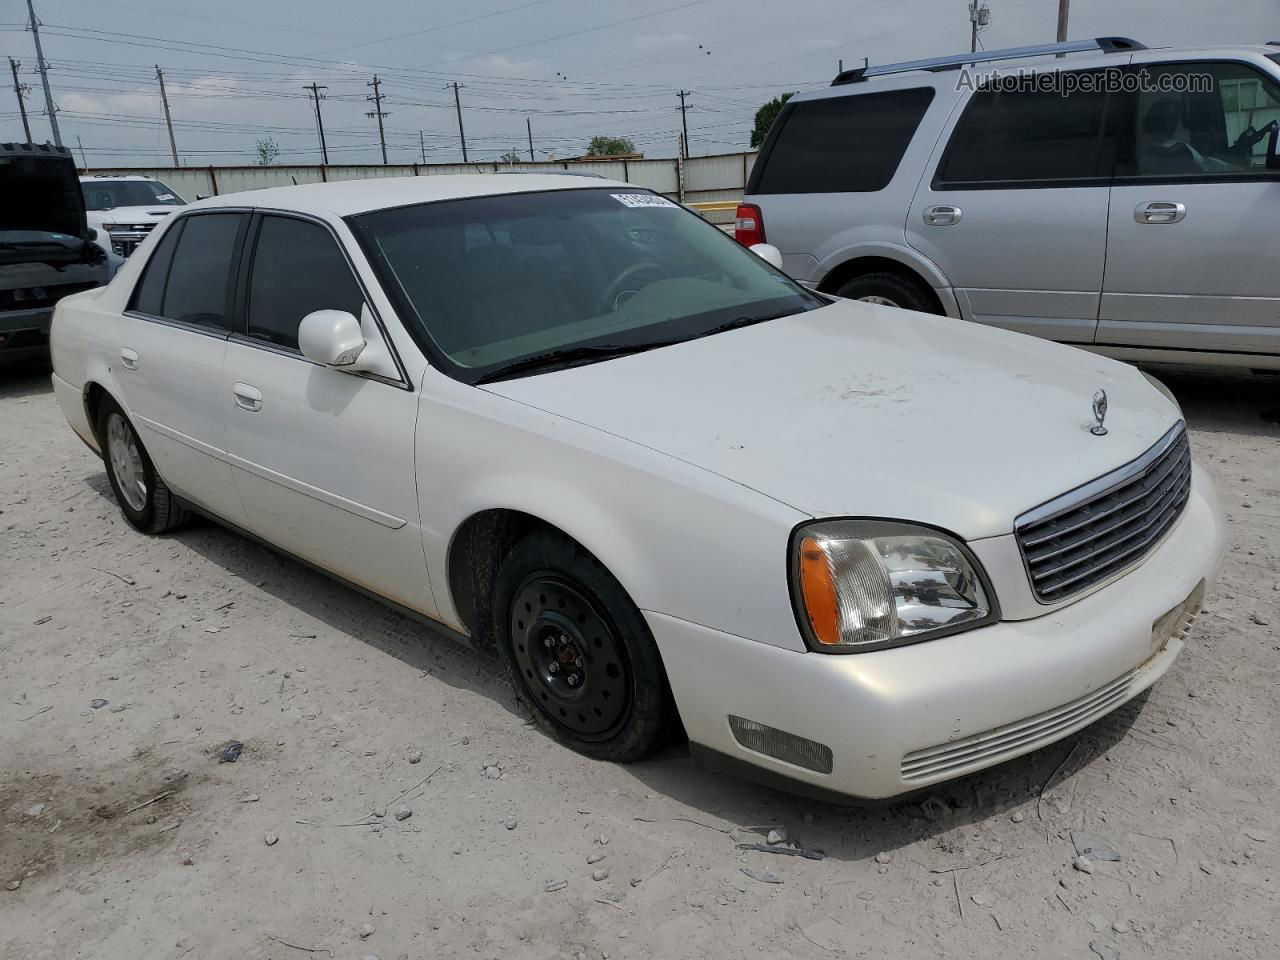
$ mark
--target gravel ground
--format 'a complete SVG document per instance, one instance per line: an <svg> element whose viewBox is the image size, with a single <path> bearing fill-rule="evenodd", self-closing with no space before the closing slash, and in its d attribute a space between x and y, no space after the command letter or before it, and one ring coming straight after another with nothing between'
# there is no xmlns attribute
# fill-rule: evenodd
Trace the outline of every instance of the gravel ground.
<svg viewBox="0 0 1280 960"><path fill-rule="evenodd" d="M220 528L204 524L158 540L131 531L112 502L102 465L65 426L42 371L0 372L0 957L21 958L430 958L827 957L1275 958L1280 934L1280 706L1280 381L1180 374L1168 378L1187 410L1196 456L1217 478L1231 524L1228 557L1186 653L1153 692L1060 744L904 803L867 809L834 808L694 770L682 747L630 768L590 762L547 741L519 713L495 662ZM737 850L778 826L824 860ZM1095 834L1120 856L1076 870L1072 834ZM231 740L244 744L236 763L218 761Z"/></svg>

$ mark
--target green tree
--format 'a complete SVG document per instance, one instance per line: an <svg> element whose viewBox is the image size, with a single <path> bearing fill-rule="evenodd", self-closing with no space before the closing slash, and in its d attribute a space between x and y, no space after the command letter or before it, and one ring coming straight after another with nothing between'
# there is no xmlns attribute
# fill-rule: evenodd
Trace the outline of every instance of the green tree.
<svg viewBox="0 0 1280 960"><path fill-rule="evenodd" d="M507 163L516 163L521 162L522 156L516 148L511 147L500 156L500 161Z"/></svg>
<svg viewBox="0 0 1280 960"><path fill-rule="evenodd" d="M750 145L753 149L759 147L764 141L770 129L784 105L793 95L792 91L776 97L761 106L755 114L754 125L750 140Z"/></svg>
<svg viewBox="0 0 1280 960"><path fill-rule="evenodd" d="M273 164L278 158L280 154L280 149L278 145L271 136L260 138L256 143L256 149L258 157L257 161L258 165L267 166Z"/></svg>
<svg viewBox="0 0 1280 960"><path fill-rule="evenodd" d="M624 137L595 136L591 140L585 155L593 157L627 155L636 153L635 145L631 139Z"/></svg>

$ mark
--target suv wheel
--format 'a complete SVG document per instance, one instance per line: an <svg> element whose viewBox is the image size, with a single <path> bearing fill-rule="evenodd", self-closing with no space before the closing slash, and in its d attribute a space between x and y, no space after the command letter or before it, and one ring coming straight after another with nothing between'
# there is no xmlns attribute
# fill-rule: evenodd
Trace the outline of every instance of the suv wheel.
<svg viewBox="0 0 1280 960"><path fill-rule="evenodd" d="M673 705L660 655L644 618L614 577L595 558L565 536L549 532L533 534L518 544L500 567L494 594L493 629L519 699L529 708L539 726L556 739L590 757L624 763L640 759L662 744L672 726Z"/></svg>
<svg viewBox="0 0 1280 960"><path fill-rule="evenodd" d="M123 514L130 525L145 533L158 534L177 528L185 521L186 515L158 474L138 435L119 406L111 400L104 400L98 415L98 432L104 455L109 482Z"/></svg>
<svg viewBox="0 0 1280 960"><path fill-rule="evenodd" d="M864 274L854 278L835 291L835 295L845 298L926 313L936 314L940 312L932 292L920 280L897 273L887 271Z"/></svg>

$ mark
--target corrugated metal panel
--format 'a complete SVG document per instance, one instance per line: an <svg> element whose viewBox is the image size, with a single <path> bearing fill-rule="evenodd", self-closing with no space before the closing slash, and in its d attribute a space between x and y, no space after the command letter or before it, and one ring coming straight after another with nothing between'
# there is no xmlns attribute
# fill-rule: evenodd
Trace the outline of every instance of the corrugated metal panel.
<svg viewBox="0 0 1280 960"><path fill-rule="evenodd" d="M718 156L696 157L685 160L685 186L687 199L690 191L720 191L728 189L737 189L740 195L744 187L742 158L741 154Z"/></svg>
<svg viewBox="0 0 1280 960"><path fill-rule="evenodd" d="M678 189L675 159L664 160L641 160L627 161L627 181L664 194L675 195Z"/></svg>
<svg viewBox="0 0 1280 960"><path fill-rule="evenodd" d="M265 166L246 166L234 168L217 169L215 173L219 195L223 195L272 187L283 186L322 181L319 167Z"/></svg>
<svg viewBox="0 0 1280 960"><path fill-rule="evenodd" d="M349 166L328 166L326 173L329 181L368 179L383 177L394 177L413 176L415 172L414 165L369 165Z"/></svg>

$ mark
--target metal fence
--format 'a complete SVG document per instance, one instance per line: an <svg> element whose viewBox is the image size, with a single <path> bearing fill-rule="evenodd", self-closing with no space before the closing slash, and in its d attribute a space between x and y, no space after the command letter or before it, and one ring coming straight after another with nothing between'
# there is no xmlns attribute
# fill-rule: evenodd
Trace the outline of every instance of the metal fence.
<svg viewBox="0 0 1280 960"><path fill-rule="evenodd" d="M646 187L676 200L693 205L738 200L743 194L756 154L752 152L678 159L637 159L503 163L373 165L300 165L177 167L93 168L85 172L91 175L143 175L159 179L189 201L197 198L286 185L371 178L513 171L570 171L623 181ZM712 209L702 211L709 221L732 222L732 210Z"/></svg>

